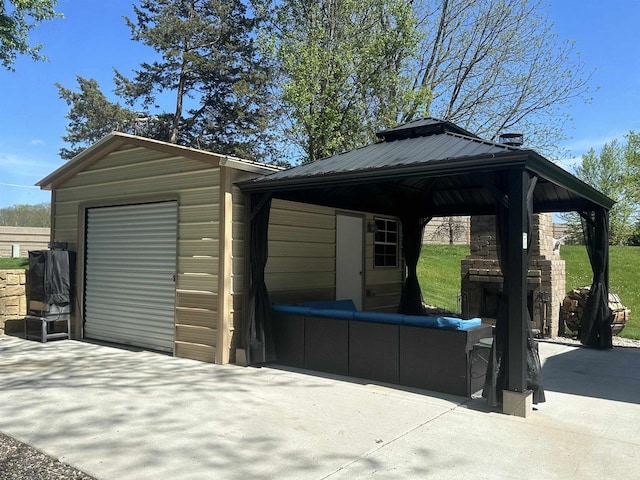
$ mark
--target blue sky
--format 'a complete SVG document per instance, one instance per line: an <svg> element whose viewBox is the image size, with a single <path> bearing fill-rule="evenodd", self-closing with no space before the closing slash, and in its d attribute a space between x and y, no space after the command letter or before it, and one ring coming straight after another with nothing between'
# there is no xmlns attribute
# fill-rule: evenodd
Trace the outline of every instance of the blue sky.
<svg viewBox="0 0 640 480"><path fill-rule="evenodd" d="M75 74L96 79L106 94L113 89L113 67L127 75L143 61L149 60L154 52L130 39L130 32L122 17L132 15L132 0L60 0L58 8L66 18L44 23L32 32L31 39L45 45L42 52L50 58L50 62L35 62L25 57L17 59L14 73L0 69L2 127L0 131L0 208L21 203L31 204L50 201L50 193L33 187L36 182L63 164L57 153L64 144L60 137L65 134L67 106L58 96L55 82L76 90ZM596 69L591 80L593 101L588 105L577 101L569 110L575 125L567 131L570 139L561 145L572 153L559 163L566 168L591 147L598 149L606 142L616 138L622 139L629 130L640 131L640 35L637 28L640 23L640 3L636 0L611 0L605 3L600 0L549 0L549 15L560 38L574 41L589 69Z"/></svg>

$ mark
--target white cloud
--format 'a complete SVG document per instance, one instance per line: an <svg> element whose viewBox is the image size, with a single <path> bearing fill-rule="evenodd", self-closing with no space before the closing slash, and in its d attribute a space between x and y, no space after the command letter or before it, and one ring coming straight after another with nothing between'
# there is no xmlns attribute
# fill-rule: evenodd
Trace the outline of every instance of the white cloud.
<svg viewBox="0 0 640 480"><path fill-rule="evenodd" d="M45 144L46 143L42 140L40 139L32 139L29 143L34 146L44 146Z"/></svg>
<svg viewBox="0 0 640 480"><path fill-rule="evenodd" d="M53 162L49 162L39 159L34 159L29 157L0 152L0 171L10 171L15 174L21 172L38 175L44 173L45 175L57 167L53 165Z"/></svg>
<svg viewBox="0 0 640 480"><path fill-rule="evenodd" d="M598 153L604 145L614 140L624 141L624 136L630 131L626 130L624 131L610 132L595 136L587 136L577 139L575 139L567 143L564 147L581 160L581 155L588 152L592 148Z"/></svg>
<svg viewBox="0 0 640 480"><path fill-rule="evenodd" d="M27 188L19 188L31 186L57 168L60 161L58 158L52 162L47 162L41 159L36 159L26 156L9 153L0 152L0 178L3 184L2 190L10 189L12 193L21 190L31 190Z"/></svg>

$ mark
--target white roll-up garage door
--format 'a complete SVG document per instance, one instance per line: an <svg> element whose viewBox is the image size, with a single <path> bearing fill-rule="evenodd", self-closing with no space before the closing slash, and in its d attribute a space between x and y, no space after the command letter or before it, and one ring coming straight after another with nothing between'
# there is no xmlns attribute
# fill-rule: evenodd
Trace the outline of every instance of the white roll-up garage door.
<svg viewBox="0 0 640 480"><path fill-rule="evenodd" d="M176 254L177 211L176 201L122 206L93 208L87 209L85 276L85 323L84 336L88 338L173 352Z"/></svg>

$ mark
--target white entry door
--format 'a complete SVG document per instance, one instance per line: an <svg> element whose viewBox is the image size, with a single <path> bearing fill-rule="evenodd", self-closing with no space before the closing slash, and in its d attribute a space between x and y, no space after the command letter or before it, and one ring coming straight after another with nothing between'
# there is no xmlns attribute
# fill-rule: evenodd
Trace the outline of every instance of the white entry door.
<svg viewBox="0 0 640 480"><path fill-rule="evenodd" d="M362 310L363 296L363 272L364 268L363 255L363 235L364 219L360 216L344 215L338 214L336 220L336 300L352 299L358 310Z"/></svg>

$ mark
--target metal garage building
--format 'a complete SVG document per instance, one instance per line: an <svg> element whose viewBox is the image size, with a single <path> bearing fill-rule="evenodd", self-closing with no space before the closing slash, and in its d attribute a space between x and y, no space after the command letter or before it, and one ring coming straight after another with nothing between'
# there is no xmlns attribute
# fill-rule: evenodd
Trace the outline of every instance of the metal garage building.
<svg viewBox="0 0 640 480"><path fill-rule="evenodd" d="M113 132L40 181L38 186L52 191L52 240L68 243L70 250L77 252L76 279L76 304L72 336L170 352L177 356L219 363L234 361L235 350L240 344L242 293L246 286L244 273L245 197L234 184L279 170L275 167L125 134ZM334 299L342 295L353 298L362 309L394 311L398 306L403 276L401 245L396 235L395 261L383 266L374 266L374 222L394 224L395 218L279 200L272 204L269 233L270 258L264 275L274 302ZM336 255L350 259L350 270L336 275ZM342 270L347 262L337 259Z"/></svg>

